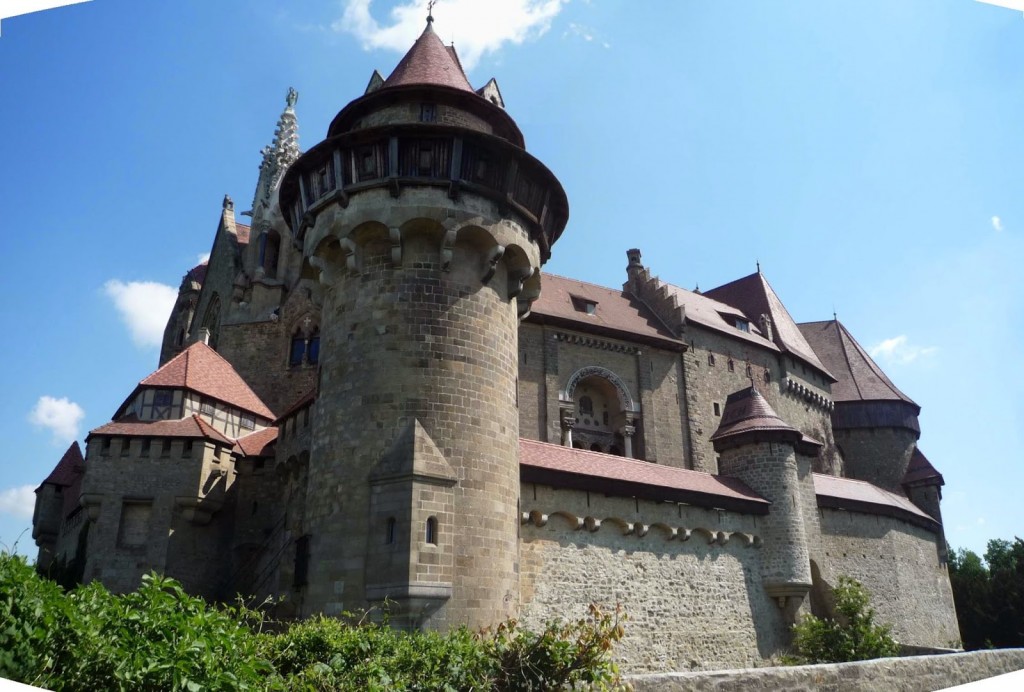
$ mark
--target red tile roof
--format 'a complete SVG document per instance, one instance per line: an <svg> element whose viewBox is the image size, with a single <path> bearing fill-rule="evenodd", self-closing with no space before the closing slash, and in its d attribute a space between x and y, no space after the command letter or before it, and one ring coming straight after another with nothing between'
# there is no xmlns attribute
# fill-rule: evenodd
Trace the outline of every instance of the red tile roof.
<svg viewBox="0 0 1024 692"><path fill-rule="evenodd" d="M549 485L599 491L618 496L684 502L698 505L733 509L750 513L766 514L770 503L737 479L662 465L520 438L520 472L523 481Z"/></svg>
<svg viewBox="0 0 1024 692"><path fill-rule="evenodd" d="M475 93L470 84L455 53L454 47L446 47L433 30L429 21L424 31L383 84L380 89L415 84L438 85Z"/></svg>
<svg viewBox="0 0 1024 692"><path fill-rule="evenodd" d="M944 485L944 481L943 477L923 454L918 447L915 446L907 471L902 481L904 485Z"/></svg>
<svg viewBox="0 0 1024 692"><path fill-rule="evenodd" d="M814 473L812 475L819 506L893 516L907 520L934 530L939 524L904 496L882 489L864 481Z"/></svg>
<svg viewBox="0 0 1024 692"><path fill-rule="evenodd" d="M36 490L37 493L46 483L63 487L68 487L78 480L84 471L84 458L79 445L76 440L69 447L51 472Z"/></svg>
<svg viewBox="0 0 1024 692"><path fill-rule="evenodd" d="M208 267L208 262L204 261L191 269L186 273L185 280L188 281L193 281L201 285L202 285L205 280Z"/></svg>
<svg viewBox="0 0 1024 692"><path fill-rule="evenodd" d="M236 221L236 236L240 245L247 245L250 241L251 230L249 225L238 223Z"/></svg>
<svg viewBox="0 0 1024 692"><path fill-rule="evenodd" d="M780 349L796 357L817 369L827 376L834 378L802 334L783 304L762 273L758 272L708 291L703 295L741 309L754 324L759 324L761 314L767 314L772 322L773 339Z"/></svg>
<svg viewBox="0 0 1024 692"><path fill-rule="evenodd" d="M231 440L211 426L196 413L183 419L173 420L141 421L133 416L112 422L90 431L89 436L100 435L139 437L181 437L186 438L209 439L222 443L231 444Z"/></svg>
<svg viewBox="0 0 1024 692"><path fill-rule="evenodd" d="M712 442L719 442L757 432L783 433L785 437L796 443L803 440L804 435L782 420L756 388L752 387L730 394L727 399L719 427L710 438ZM716 443L715 451L721 451Z"/></svg>
<svg viewBox="0 0 1024 692"><path fill-rule="evenodd" d="M277 439L279 430L275 427L269 427L238 439L236 443L236 449L240 450L245 457L264 457L273 455L273 446Z"/></svg>
<svg viewBox="0 0 1024 692"><path fill-rule="evenodd" d="M531 318L535 321L543 321L547 318L574 323L582 330L593 330L618 333L625 337L641 336L682 345L649 309L621 290L607 288L557 275L544 273L541 279L541 295L531 306ZM583 306L588 301L596 304L594 314L587 314Z"/></svg>
<svg viewBox="0 0 1024 692"><path fill-rule="evenodd" d="M139 387L167 387L184 388L213 398L270 420L275 418L274 414L258 397L228 362L214 350L201 342L196 342L139 383ZM119 411L135 396L134 391Z"/></svg>
<svg viewBox="0 0 1024 692"><path fill-rule="evenodd" d="M917 406L913 401L898 389L838 320L803 323L798 327L821 358L838 379L831 389L833 399L837 402L890 400L900 401Z"/></svg>

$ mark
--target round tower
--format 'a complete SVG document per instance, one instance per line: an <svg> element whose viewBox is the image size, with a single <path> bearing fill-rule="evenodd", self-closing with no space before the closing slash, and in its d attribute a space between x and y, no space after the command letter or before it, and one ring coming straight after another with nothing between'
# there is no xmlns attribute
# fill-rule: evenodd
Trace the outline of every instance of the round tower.
<svg viewBox="0 0 1024 692"><path fill-rule="evenodd" d="M334 613L387 602L393 623L408 627L487 626L515 614L518 607L518 431L517 390L518 323L540 291L539 268L567 222L567 197L554 175L524 150L522 135L504 109L494 80L478 92L472 89L453 49L443 45L428 22L426 29L386 81L375 72L365 95L346 106L332 122L326 139L299 158L284 177L279 198L296 241L305 249L306 273L324 284L319 387L312 437L306 526L309 566L303 611Z"/></svg>
<svg viewBox="0 0 1024 692"><path fill-rule="evenodd" d="M808 493L806 485L812 483L809 463L801 469L796 453L803 440L802 433L786 423L778 416L760 393L753 386L729 395L723 412L720 426L711 438L715 451L720 454L719 473L740 479L772 503L770 512L763 525L762 578L767 593L777 600L787 619L791 619L812 585L809 548L805 517L805 513L817 511L814 506L806 507L808 499L813 503L813 487Z"/></svg>

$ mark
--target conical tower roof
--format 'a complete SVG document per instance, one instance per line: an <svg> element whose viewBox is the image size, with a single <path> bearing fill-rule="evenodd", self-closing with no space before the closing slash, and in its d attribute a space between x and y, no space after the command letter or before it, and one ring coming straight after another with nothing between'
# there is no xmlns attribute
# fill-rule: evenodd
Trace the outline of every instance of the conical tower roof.
<svg viewBox="0 0 1024 692"><path fill-rule="evenodd" d="M380 89L410 85L426 85L443 86L475 93L460 63L453 47L446 47L433 29L432 18L428 18L427 24L423 32L382 85Z"/></svg>
<svg viewBox="0 0 1024 692"><path fill-rule="evenodd" d="M729 395L723 412L720 426L710 438L717 451L749 441L769 440L778 441L786 441L796 444L803 438L802 433L785 422L773 409L767 401L755 387L752 386Z"/></svg>

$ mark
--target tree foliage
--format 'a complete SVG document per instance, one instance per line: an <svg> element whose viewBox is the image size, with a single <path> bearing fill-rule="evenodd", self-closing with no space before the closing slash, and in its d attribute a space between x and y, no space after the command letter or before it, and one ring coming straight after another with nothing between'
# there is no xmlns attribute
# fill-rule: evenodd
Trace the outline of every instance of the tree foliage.
<svg viewBox="0 0 1024 692"><path fill-rule="evenodd" d="M593 606L588 616L570 624L551 622L540 633L529 632L510 620L493 632L475 633L462 628L443 635L435 632L401 632L367 619L313 618L275 633L265 632L261 613L240 606L213 606L184 592L176 581L148 574L136 592L114 595L97 582L68 591L37 574L23 557L0 552L0 676L57 691L130 690L395 690L540 690L574 688L620 688L617 668L610 660L611 646L623 636L621 612L604 613Z"/></svg>
<svg viewBox="0 0 1024 692"><path fill-rule="evenodd" d="M836 663L894 656L898 654L898 645L890 634L891 626L876 624L874 609L870 607L870 594L858 581L845 576L839 578L837 585L832 589L836 614L835 618L820 618L807 614L793 627L795 658L794 663Z"/></svg>
<svg viewBox="0 0 1024 692"><path fill-rule="evenodd" d="M1024 646L1024 541L1016 537L1013 542L1002 539L989 540L983 558L968 549L950 550L949 573L964 649L1016 647Z"/></svg>

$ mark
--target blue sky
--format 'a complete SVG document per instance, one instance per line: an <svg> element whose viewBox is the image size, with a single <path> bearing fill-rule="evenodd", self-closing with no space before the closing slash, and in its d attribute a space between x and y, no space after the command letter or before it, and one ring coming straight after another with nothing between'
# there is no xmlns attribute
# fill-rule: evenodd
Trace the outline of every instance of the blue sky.
<svg viewBox="0 0 1024 692"><path fill-rule="evenodd" d="M476 87L494 75L531 151L559 176L570 198L571 220L546 270L610 286L623 283L626 249L639 246L650 269L672 284L710 288L762 269L797 321L829 319L834 311L902 389L923 407L921 448L946 478L943 509L950 543L982 552L987 539L1024 533L1022 441L1024 202L1020 189L1024 156L1024 17L1018 12L967 0L613 2L598 0L440 0L434 12L439 36L455 43ZM424 25L425 3L243 0L94 0L75 6L4 19L0 36L0 249L5 337L0 345L0 433L6 452L0 471L0 542L11 545L30 524L32 491L71 442L107 421L135 383L158 365L153 343L181 277L211 245L225 192L244 210L252 198L262 146L269 144L289 86L297 88L301 146L318 143L336 112L362 92L374 68L387 75ZM23 534L18 549L34 555L31 536Z"/></svg>

